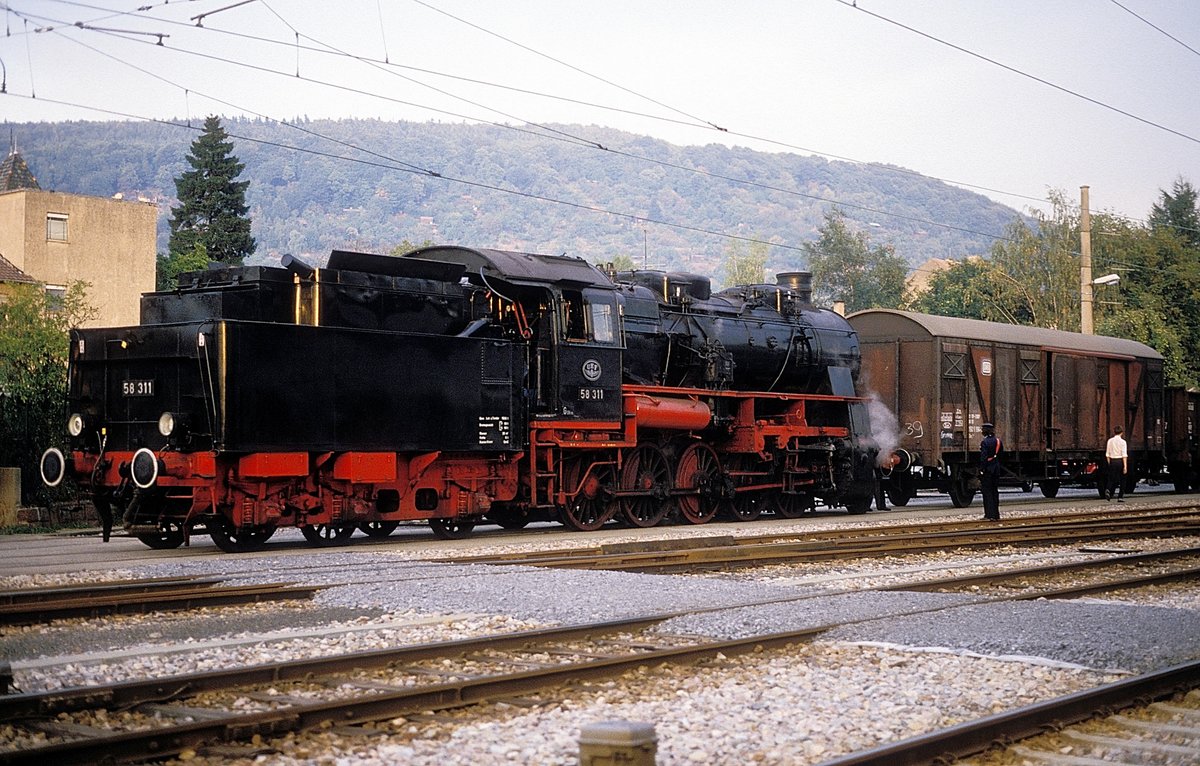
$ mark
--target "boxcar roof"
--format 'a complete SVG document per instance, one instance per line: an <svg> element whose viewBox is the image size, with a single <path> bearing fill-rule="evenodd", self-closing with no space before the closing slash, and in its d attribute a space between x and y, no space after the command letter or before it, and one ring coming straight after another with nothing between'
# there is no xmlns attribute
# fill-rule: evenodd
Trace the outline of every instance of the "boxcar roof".
<svg viewBox="0 0 1200 766"><path fill-rule="evenodd" d="M498 250L455 246L434 246L417 250L404 256L410 258L431 259L465 264L469 274L476 274L482 269L487 277L496 277L517 284L553 284L614 289L612 282L598 269L584 259L576 257L545 255Z"/></svg>
<svg viewBox="0 0 1200 766"><path fill-rule="evenodd" d="M1050 348L1098 354L1155 359L1163 359L1162 355L1146 344L1126 339L969 319L937 316L889 309L870 309L851 314L847 319L863 341L885 338L912 339L930 337L985 341L1041 348Z"/></svg>

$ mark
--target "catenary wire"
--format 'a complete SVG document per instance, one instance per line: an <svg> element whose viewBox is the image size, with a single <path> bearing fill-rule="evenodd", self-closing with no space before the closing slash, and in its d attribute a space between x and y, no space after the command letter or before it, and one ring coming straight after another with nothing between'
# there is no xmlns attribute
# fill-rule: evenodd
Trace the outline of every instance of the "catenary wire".
<svg viewBox="0 0 1200 766"><path fill-rule="evenodd" d="M776 187L749 180L707 172L697 168L693 168L673 163L669 163L635 154L612 149L592 141L558 131L562 135L571 140L606 151L630 158L662 165L686 172L698 173L734 183L750 185L787 194L792 194L813 199L820 202L827 203L850 209L854 209L859 210L877 215L886 216L918 223L925 225L935 226L952 230L956 230L980 236L1002 240L1007 238L990 233L982 232L967 228L944 223L886 211L834 200L832 201L826 198L813 195L808 195L780 187ZM792 148L817 154L834 157L850 162L853 162L875 167L879 167L887 170L908 173L921 178L932 178L913 171L910 171L892 166L882 166L875 163L863 163L852 158L839 157L836 155L830 155L812 150L804 147L800 147L792 145L781 144L765 138L753 136L743 136L752 139L788 146ZM322 43L326 48L315 48L311 49L318 52L344 56L355 59L360 61L369 62L369 59L348 52L342 51ZM971 188L978 188L997 193L1023 197L1040 202L1045 202L1039 198L1028 197L1001 190L989 189L951 180L934 178L931 180L938 180L946 183L950 183ZM310 79L310 81L318 84L322 84L326 86L345 89L351 92L363 92L333 83L324 82ZM405 77L405 79L425 87L429 87L443 94L456 98L460 98L441 89L434 88L424 83ZM67 4L80 6L99 11L109 9L104 9L94 6L67 0L58 0ZM280 19L279 20L291 29L295 30L295 28L266 3L261 3ZM252 65L246 64L219 57L213 57L219 60L229 63L254 68L263 69ZM398 103L414 106L420 108L433 109L425 105L417 104L410 102L392 100ZM455 113L445 112L445 110L433 110L453 115L454 116L469 120L478 119L468 116ZM276 44L285 44L278 41L272 40L264 38L249 36L253 39ZM493 122L491 124L508 129L520 129L513 126ZM209 55L188 51L181 48L171 48L174 50L204 56ZM450 76L443 73L433 72L429 70L418 70L440 76ZM505 40L528 50L533 50L526 46L516 43L501 36ZM233 33L222 30L213 30L229 34L244 36L240 33ZM468 101L468 103L485 108L490 108L474 102ZM520 118L500 112L499 113L514 119L520 119ZM464 23L470 24L470 22L463 21L457 17L451 17ZM1139 220L1126 216L1119 216L1135 221ZM305 37L319 43L321 42L306 35ZM143 6L139 10L149 9L151 6ZM486 83L495 87L508 87L506 86L497 86L491 83ZM161 20L170 23L182 23L166 20ZM434 10L437 10L425 3L420 3L429 7ZM656 119L662 119L651 115L646 115ZM398 66L384 61L390 66ZM66 22L57 21L56 23L65 24ZM86 25L77 25L74 26L82 26L87 29ZM744 135L742 134L730 133L733 135ZM366 152L367 150L359 148L359 150ZM296 31L297 36L302 34ZM368 95L379 96L373 93ZM566 66L572 66L568 64L563 64ZM277 74L283 74L279 72L274 72ZM477 25L470 25L479 28ZM262 70L265 71L275 71L273 70ZM1079 206L1072 206L1077 209ZM554 96L548 96L547 97L554 98ZM440 14L445 12L438 11ZM51 19L47 20L56 21Z"/></svg>
<svg viewBox="0 0 1200 766"><path fill-rule="evenodd" d="M930 179L966 188L1031 201L1042 205L1047 201L1043 198L994 188L951 179L925 175L916 171L825 152L760 136L712 127L708 121L694 122L685 122L666 117L581 101L560 96L484 81L461 77L431 70L383 62L355 54L322 48L313 48L303 45L305 49L330 55L341 55L363 62L383 63L392 66L441 77L445 77L492 87L506 89L546 98L570 102L606 110L614 111L655 120L666 121L708 129L716 129L729 135L829 158L863 165L886 171L905 174L924 179ZM453 15L441 11L426 3L420 4L465 24L550 60L643 98L655 103L660 103L603 79L534 49L527 45L517 42ZM293 43L270 39L228 30L204 28L208 31L213 31L277 45L286 45L291 47ZM264 1L260 3L266 8L299 37L302 33ZM54 0L59 3L106 12L110 10L74 0ZM1112 212L1112 214L1134 223L1145 224L1147 220L1134 216ZM182 22L166 19L155 19L164 23L183 25ZM1079 204L1069 203L1069 206L1076 210L1081 210ZM154 6L142 6L138 11L151 10ZM432 87L411 78L404 78L427 87ZM510 128L513 126L490 123L501 127ZM452 116L460 116L464 119L476 119L461 115ZM314 38L304 35L315 42L319 42ZM672 107L663 105L667 108L679 112ZM421 105L411 104L420 108L426 108ZM582 139L581 141L588 144L593 143ZM123 12L130 15L135 15L130 12ZM933 222L932 225L942 225ZM878 214L891 215L887 213Z"/></svg>

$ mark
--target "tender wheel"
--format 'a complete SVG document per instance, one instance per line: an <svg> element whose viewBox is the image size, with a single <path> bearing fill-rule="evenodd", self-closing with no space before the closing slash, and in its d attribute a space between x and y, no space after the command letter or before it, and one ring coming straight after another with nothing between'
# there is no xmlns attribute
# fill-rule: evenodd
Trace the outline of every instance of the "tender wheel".
<svg viewBox="0 0 1200 766"><path fill-rule="evenodd" d="M222 517L205 522L209 535L220 550L229 553L236 553L260 550L269 538L273 535L275 530L273 526L237 528L226 518Z"/></svg>
<svg viewBox="0 0 1200 766"><path fill-rule="evenodd" d="M446 540L463 539L470 535L476 525L475 521L461 521L456 519L442 518L433 518L428 521L433 532L438 538Z"/></svg>
<svg viewBox="0 0 1200 766"><path fill-rule="evenodd" d="M1040 483L1039 487L1043 496L1047 498L1053 498L1057 496L1060 488L1060 483L1056 481L1045 481ZM1103 496L1103 490L1101 490L1101 496Z"/></svg>
<svg viewBox="0 0 1200 766"><path fill-rule="evenodd" d="M561 519L566 526L579 531L595 531L612 519L620 508L610 492L615 483L615 471L612 465L581 460L573 464L566 473L565 479L567 491L574 491L578 486L578 491L561 510Z"/></svg>
<svg viewBox="0 0 1200 766"><path fill-rule="evenodd" d="M645 444L637 447L629 454L622 469L620 487L622 491L639 492L639 495L621 498L620 505L623 518L631 525L637 527L652 527L660 523L670 510L669 495L671 487L671 473L666 457L656 445Z"/></svg>
<svg viewBox="0 0 1200 766"><path fill-rule="evenodd" d="M494 505L490 511L483 517L487 522L495 524L506 530L519 530L524 528L533 520L527 512L509 507Z"/></svg>
<svg viewBox="0 0 1200 766"><path fill-rule="evenodd" d="M361 531L369 537L378 539L389 537L399 526L399 521L371 521L361 523L357 526Z"/></svg>
<svg viewBox="0 0 1200 766"><path fill-rule="evenodd" d="M949 489L949 496L953 506L956 508L963 508L969 506L973 500L976 493L975 490L970 488L966 479L960 477L952 480Z"/></svg>
<svg viewBox="0 0 1200 766"><path fill-rule="evenodd" d="M675 473L675 487L688 493L676 496L681 517L691 524L702 524L711 520L716 514L720 504L720 497L723 486L723 476L718 455L712 448L705 444L697 442L688 446L679 457Z"/></svg>
<svg viewBox="0 0 1200 766"><path fill-rule="evenodd" d="M812 509L810 502L805 496L792 493L778 493L775 500L776 514L785 519L794 519L799 518Z"/></svg>
<svg viewBox="0 0 1200 766"><path fill-rule="evenodd" d="M357 526L352 524L341 525L323 524L314 524L300 527L301 531L306 540L314 547L327 547L342 544L352 536Z"/></svg>
<svg viewBox="0 0 1200 766"><path fill-rule="evenodd" d="M172 521L161 524L157 533L150 533L138 534L137 538L144 544L153 549L164 550L178 548L184 541L185 537L182 523Z"/></svg>

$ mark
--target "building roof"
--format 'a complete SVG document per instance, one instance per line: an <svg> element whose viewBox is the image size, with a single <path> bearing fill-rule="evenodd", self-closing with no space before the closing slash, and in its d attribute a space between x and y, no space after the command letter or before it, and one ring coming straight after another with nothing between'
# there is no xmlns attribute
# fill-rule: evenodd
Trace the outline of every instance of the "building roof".
<svg viewBox="0 0 1200 766"><path fill-rule="evenodd" d="M0 192L7 191L13 191L21 189L41 189L25 161L14 148L0 166Z"/></svg>
<svg viewBox="0 0 1200 766"><path fill-rule="evenodd" d="M36 284L37 281L21 270L1 255L0 256L0 283L23 283Z"/></svg>

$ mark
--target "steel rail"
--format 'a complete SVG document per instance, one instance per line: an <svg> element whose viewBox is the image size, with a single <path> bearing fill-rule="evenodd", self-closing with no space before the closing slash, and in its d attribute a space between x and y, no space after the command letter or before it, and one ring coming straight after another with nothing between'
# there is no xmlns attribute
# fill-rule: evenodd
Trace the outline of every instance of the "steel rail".
<svg viewBox="0 0 1200 766"><path fill-rule="evenodd" d="M872 590L889 591L933 591L980 584L1001 582L1021 577L1059 574L1104 566L1135 565L1176 558L1200 557L1200 548L1193 547L1143 553L1128 554L1096 559L1051 564L1014 570L991 572L972 575L964 575L891 585L875 586Z"/></svg>
<svg viewBox="0 0 1200 766"><path fill-rule="evenodd" d="M551 549L536 551L430 558L434 563L493 563L518 564L538 560L562 557L649 553L697 548L759 545L786 542L845 541L885 539L901 535L927 535L937 533L1022 528L1039 528L1089 524L1114 518L1112 511L1022 517L997 523L975 520L952 522L931 521L916 523L815 530L801 530L752 535L725 535L663 540L651 540ZM1118 519L1125 521L1142 521L1196 518L1200 511L1194 504L1184 508L1156 509L1124 513Z"/></svg>
<svg viewBox="0 0 1200 766"><path fill-rule="evenodd" d="M243 686L303 680L312 677L462 655L486 649L513 649L539 642L566 641L597 634L639 631L672 618L693 614L807 600L821 597L871 591L926 591L986 581L1001 581L1071 570L1140 563L1200 555L1199 547L1010 570L1004 572L916 581L858 589L791 596L733 605L726 605L589 624L533 630L340 655L263 664L197 674L117 683L100 687L80 687L44 692L19 693L0 697L0 720L15 720L101 706L111 709L125 709L147 702ZM1049 597L1063 598L1090 592L1130 588L1161 581L1196 577L1199 570L1192 568L1048 591L1036 591L1026 595L1008 594L998 598L984 597L983 602Z"/></svg>
<svg viewBox="0 0 1200 766"><path fill-rule="evenodd" d="M1098 713L1138 704L1149 699L1159 699L1200 686L1200 661L1179 665L987 717L898 742L825 761L818 766L914 766L937 763L946 763L983 752L994 745L1045 733L1049 727L1075 723L1092 718Z"/></svg>
<svg viewBox="0 0 1200 766"><path fill-rule="evenodd" d="M648 572L741 564L754 566L800 560L815 561L889 554L951 549L987 547L1007 543L1069 543L1162 535L1200 535L1200 515L1192 514L1190 519L1178 519L1149 524L1137 521L1109 521L1103 525L1074 523L1065 525L1028 527L1016 526L862 538L849 538L842 541L800 541L728 546L672 547L668 549L575 556L569 555L528 558L512 562L523 566Z"/></svg>
<svg viewBox="0 0 1200 766"><path fill-rule="evenodd" d="M795 631L661 649L619 657L610 657L537 669L404 689L345 700L331 700L251 714L239 714L146 731L125 732L0 754L0 763L90 763L100 757L112 762L167 757L212 741L226 742L333 724L352 724L391 718L416 711L463 706L554 687L581 678L610 677L642 665L692 662L721 653L727 655L804 641L836 626L824 625ZM297 662L248 667L240 670L118 684L104 689L82 689L0 698L0 718L7 720L23 717L52 715L57 711L87 707L126 708L151 700L161 701L218 689L289 680L298 680L408 661L465 654L472 651L522 648L540 640L567 640L588 635L633 630L655 624L676 614L510 634ZM1082 586L1003 597L983 597L967 603L906 611L893 616L910 616L977 604L1064 597L1160 580L1170 575L1162 573L1105 584ZM1183 576L1200 577L1200 569L1191 569ZM878 619L878 615L847 623Z"/></svg>
<svg viewBox="0 0 1200 766"><path fill-rule="evenodd" d="M163 593L147 593L132 595L114 594L104 598L79 598L58 600L45 604L13 604L0 606L0 626L30 625L65 618L144 613L155 611L181 611L203 606L220 606L289 599L307 599L326 586L301 586L277 583L215 588L206 587L185 589Z"/></svg>
<svg viewBox="0 0 1200 766"><path fill-rule="evenodd" d="M152 578L123 581L97 582L75 586L67 586L44 588L24 588L0 591L0 605L33 604L97 596L103 594L123 594L158 593L218 584L225 578L204 578L193 576Z"/></svg>

